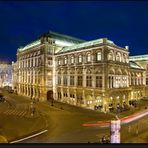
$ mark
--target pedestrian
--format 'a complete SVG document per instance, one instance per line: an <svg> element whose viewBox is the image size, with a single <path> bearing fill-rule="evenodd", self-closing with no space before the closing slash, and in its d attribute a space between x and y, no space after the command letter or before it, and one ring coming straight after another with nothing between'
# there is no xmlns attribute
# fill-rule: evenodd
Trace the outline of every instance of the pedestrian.
<svg viewBox="0 0 148 148"><path fill-rule="evenodd" d="M102 143L105 143L106 141L106 139L104 135L102 138Z"/></svg>
<svg viewBox="0 0 148 148"><path fill-rule="evenodd" d="M107 136L106 143L110 143L110 138L108 137Z"/></svg>
<svg viewBox="0 0 148 148"><path fill-rule="evenodd" d="M137 123L136 131L136 135L138 135L139 131L138 130L138 125Z"/></svg>
<svg viewBox="0 0 148 148"><path fill-rule="evenodd" d="M129 126L128 129L128 133L132 132L131 131L131 126Z"/></svg>
<svg viewBox="0 0 148 148"><path fill-rule="evenodd" d="M34 100L36 99L33 99L33 103L34 105L36 101Z"/></svg>
<svg viewBox="0 0 148 148"><path fill-rule="evenodd" d="M33 107L32 109L32 113L34 116L35 112L35 107Z"/></svg>

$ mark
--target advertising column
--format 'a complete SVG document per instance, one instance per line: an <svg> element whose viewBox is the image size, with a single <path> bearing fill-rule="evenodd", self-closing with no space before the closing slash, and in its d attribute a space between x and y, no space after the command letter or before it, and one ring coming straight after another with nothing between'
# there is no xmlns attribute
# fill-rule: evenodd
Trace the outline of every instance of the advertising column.
<svg viewBox="0 0 148 148"><path fill-rule="evenodd" d="M120 143L120 129L121 127L120 120L113 120L111 121L110 132L111 133L110 136L111 136L110 139L111 143Z"/></svg>

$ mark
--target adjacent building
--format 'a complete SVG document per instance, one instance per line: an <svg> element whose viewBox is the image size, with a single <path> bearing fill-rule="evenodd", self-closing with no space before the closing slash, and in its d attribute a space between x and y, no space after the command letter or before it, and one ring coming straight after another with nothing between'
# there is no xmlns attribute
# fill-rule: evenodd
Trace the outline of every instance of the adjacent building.
<svg viewBox="0 0 148 148"><path fill-rule="evenodd" d="M37 100L44 101L49 99L53 99L70 104L88 108L93 109L97 106L100 110L106 112L111 108L115 108L119 106L129 105L129 101L133 100L137 100L145 96L146 82L146 70L144 66L139 63L133 60L129 60L129 51L128 46L124 47L120 47L110 40L106 38L98 39L90 41L86 41L65 35L59 34L51 31L44 34L37 40L17 50L17 61L14 65L13 76L13 80L15 80L13 84L18 94L24 95Z"/></svg>
<svg viewBox="0 0 148 148"><path fill-rule="evenodd" d="M129 58L130 60L135 62L141 66L146 70L145 76L146 82L145 81L146 84L145 89L145 93L147 94L145 94L148 98L148 55L139 55L137 56L130 56Z"/></svg>
<svg viewBox="0 0 148 148"><path fill-rule="evenodd" d="M1 88L8 87L12 87L12 64L9 62L4 61L0 61L0 86Z"/></svg>

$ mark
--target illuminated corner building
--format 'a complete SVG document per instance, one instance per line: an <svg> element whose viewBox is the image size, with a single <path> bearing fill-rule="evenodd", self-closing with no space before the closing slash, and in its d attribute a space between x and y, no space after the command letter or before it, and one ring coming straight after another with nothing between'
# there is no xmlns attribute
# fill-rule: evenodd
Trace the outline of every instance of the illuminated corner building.
<svg viewBox="0 0 148 148"><path fill-rule="evenodd" d="M10 62L2 61L0 61L0 86L1 88L8 87L12 87L12 66Z"/></svg>
<svg viewBox="0 0 148 148"><path fill-rule="evenodd" d="M69 46L83 42L84 41L69 36L63 35L53 32L49 32L44 34L37 40L29 44L24 47L19 48L17 51L17 60L16 64L18 69L14 72L19 74L16 82L14 83L18 85L17 86L16 89L18 94L24 95L37 100L43 101L55 96L53 96L53 90L55 95L55 63L55 58L54 54L56 53L64 47ZM16 75L18 74L13 74Z"/></svg>
<svg viewBox="0 0 148 148"><path fill-rule="evenodd" d="M118 46L113 42L106 38L98 39L90 41L86 41L78 39L68 36L52 32L48 32L50 33L43 34L40 39L27 45L24 47L18 49L17 54L17 68L16 73L18 73L17 90L18 93L38 100L43 101L53 98L56 100L74 105L75 105L92 109L96 106L102 111L109 111L109 109L116 108L120 105L120 106L129 105L129 102L131 99L136 100L141 98L145 96L145 69L137 63L133 61L129 61L129 52L128 45L124 48Z"/></svg>

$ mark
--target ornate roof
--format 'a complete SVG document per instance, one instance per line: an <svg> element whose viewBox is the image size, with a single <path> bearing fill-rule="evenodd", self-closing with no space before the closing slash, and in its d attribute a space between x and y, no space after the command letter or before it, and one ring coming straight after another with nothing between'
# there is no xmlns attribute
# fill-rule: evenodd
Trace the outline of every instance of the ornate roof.
<svg viewBox="0 0 148 148"><path fill-rule="evenodd" d="M66 42L70 42L74 44L76 44L81 43L86 41L81 39L80 39L66 35L57 33L55 32L50 31L44 34L46 34L46 35L56 40L58 40Z"/></svg>
<svg viewBox="0 0 148 148"><path fill-rule="evenodd" d="M48 32L43 34L42 36L45 37L49 37L55 40L55 44L62 47L69 46L70 46L81 43L85 42L85 40L83 40L73 37L66 35L61 34L54 32L50 31ZM37 46L41 44L41 40L39 39L37 40L32 42L23 47L19 48L18 51L23 51L30 48Z"/></svg>
<svg viewBox="0 0 148 148"><path fill-rule="evenodd" d="M135 62L133 61L129 61L130 67L132 68L141 69L145 69L143 67L139 65Z"/></svg>
<svg viewBox="0 0 148 148"><path fill-rule="evenodd" d="M120 48L122 47L117 47L119 46L115 45L113 41L109 40L106 38L100 38L102 39L91 40L93 41L88 41L83 43L77 44L72 46L64 47L58 52L60 53L70 51L76 50L81 48L85 48L91 46L100 45L104 43L108 44L109 45L115 46L116 47ZM123 48L122 48L123 50L128 50Z"/></svg>
<svg viewBox="0 0 148 148"><path fill-rule="evenodd" d="M139 55L135 56L130 56L129 59L133 61L148 61L148 55Z"/></svg>

